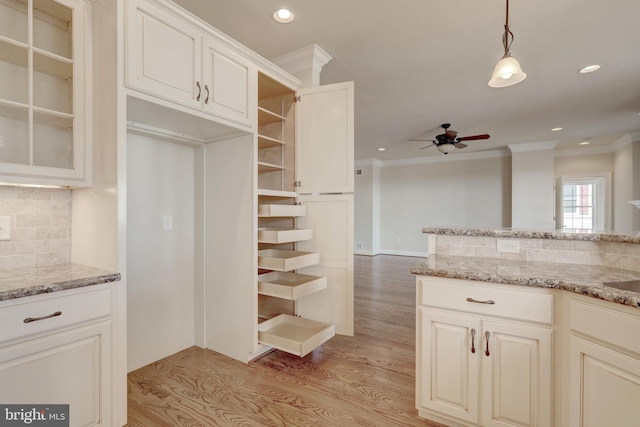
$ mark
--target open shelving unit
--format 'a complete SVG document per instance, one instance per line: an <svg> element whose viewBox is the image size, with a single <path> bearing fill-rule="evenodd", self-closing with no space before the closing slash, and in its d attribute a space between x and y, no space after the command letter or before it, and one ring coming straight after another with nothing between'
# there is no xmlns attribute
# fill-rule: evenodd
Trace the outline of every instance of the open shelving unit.
<svg viewBox="0 0 640 427"><path fill-rule="evenodd" d="M259 72L258 83L258 157L257 161L258 181L258 227L257 232L258 252L258 343L302 357L335 335L336 326L299 317L297 307L297 300L327 288L327 278L296 273L296 270L317 264L320 260L319 253L296 251L296 242L313 239L313 230L296 228L296 218L306 216L306 207L296 204L297 194L295 190L295 91Z"/></svg>

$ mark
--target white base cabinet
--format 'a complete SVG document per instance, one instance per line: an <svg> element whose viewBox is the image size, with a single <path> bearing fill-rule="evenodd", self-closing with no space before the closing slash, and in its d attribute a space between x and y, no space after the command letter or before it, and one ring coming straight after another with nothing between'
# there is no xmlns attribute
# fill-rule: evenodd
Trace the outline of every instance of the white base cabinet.
<svg viewBox="0 0 640 427"><path fill-rule="evenodd" d="M454 425L465 426L553 426L553 317L554 295L549 290L534 290L511 287L507 289L465 281L439 278L418 277L417 338L417 408L421 416ZM521 302L517 300L540 303L520 316L513 309Z"/></svg>
<svg viewBox="0 0 640 427"><path fill-rule="evenodd" d="M113 311L115 297L110 285L97 285L84 288L0 302L0 317L4 329L0 336L0 401L4 404L69 404L70 426L112 426L118 423L117 405L113 400L115 388L121 381L112 339L117 328Z"/></svg>
<svg viewBox="0 0 640 427"><path fill-rule="evenodd" d="M606 302L571 296L568 303L569 318L566 363L569 371L566 401L569 402L567 426L574 427L625 426L638 425L640 418L640 342L637 335L640 330L640 314L638 310Z"/></svg>

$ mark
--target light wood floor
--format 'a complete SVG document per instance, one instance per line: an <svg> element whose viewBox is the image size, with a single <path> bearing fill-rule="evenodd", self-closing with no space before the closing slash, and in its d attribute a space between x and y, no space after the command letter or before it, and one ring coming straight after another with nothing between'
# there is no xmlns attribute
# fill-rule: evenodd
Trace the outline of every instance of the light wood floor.
<svg viewBox="0 0 640 427"><path fill-rule="evenodd" d="M337 336L302 359L276 350L247 365L211 351L193 347L132 372L128 376L128 426L381 426L440 426L418 417L415 407L415 280L408 272L409 266L421 262L419 258L379 255L375 257L355 256L355 337Z"/></svg>

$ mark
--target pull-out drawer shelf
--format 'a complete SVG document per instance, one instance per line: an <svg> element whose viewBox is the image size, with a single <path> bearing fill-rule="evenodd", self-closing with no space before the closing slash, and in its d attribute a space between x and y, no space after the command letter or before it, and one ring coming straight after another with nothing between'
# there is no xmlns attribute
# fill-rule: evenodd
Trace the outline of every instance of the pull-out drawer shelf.
<svg viewBox="0 0 640 427"><path fill-rule="evenodd" d="M288 250L270 249L258 250L258 267L262 269L286 272L305 267L317 264L321 261L318 253Z"/></svg>
<svg viewBox="0 0 640 427"><path fill-rule="evenodd" d="M259 324L258 341L262 344L303 357L311 351L322 344L327 341L335 335L335 326L311 320L285 314L282 314Z"/></svg>
<svg viewBox="0 0 640 427"><path fill-rule="evenodd" d="M258 217L300 217L306 215L306 207L301 205L269 204L263 204L258 206Z"/></svg>
<svg viewBox="0 0 640 427"><path fill-rule="evenodd" d="M305 296L327 288L327 278L309 275L294 273L290 273L273 271L269 273L263 274L258 277L258 290L259 294L288 300L296 300Z"/></svg>
<svg viewBox="0 0 640 427"><path fill-rule="evenodd" d="M273 228L258 228L258 243L266 243L275 244L288 243L313 239L313 230L309 229L295 229Z"/></svg>

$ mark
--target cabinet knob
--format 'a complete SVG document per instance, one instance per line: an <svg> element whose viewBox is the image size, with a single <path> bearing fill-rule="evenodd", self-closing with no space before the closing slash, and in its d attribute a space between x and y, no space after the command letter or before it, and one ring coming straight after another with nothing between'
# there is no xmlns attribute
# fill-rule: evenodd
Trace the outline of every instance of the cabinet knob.
<svg viewBox="0 0 640 427"><path fill-rule="evenodd" d="M485 333L486 345L486 349L485 354L488 358L490 356L489 345L490 332L488 331L486 331Z"/></svg>
<svg viewBox="0 0 640 427"><path fill-rule="evenodd" d="M24 319L23 322L25 323L29 323L33 322L47 319L55 317L62 315L62 311L57 311L53 313L52 314L40 317L29 317Z"/></svg>
<svg viewBox="0 0 640 427"><path fill-rule="evenodd" d="M476 352L475 345L475 339L476 331L473 327L471 330L471 340L472 338L471 345L471 353L475 353Z"/></svg>
<svg viewBox="0 0 640 427"><path fill-rule="evenodd" d="M491 304L489 305L495 304L495 301L493 300L478 300L469 297L469 298L466 299L466 301L474 303L483 304Z"/></svg>

